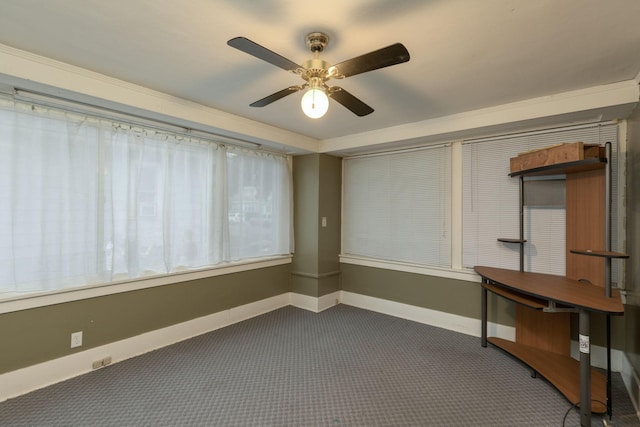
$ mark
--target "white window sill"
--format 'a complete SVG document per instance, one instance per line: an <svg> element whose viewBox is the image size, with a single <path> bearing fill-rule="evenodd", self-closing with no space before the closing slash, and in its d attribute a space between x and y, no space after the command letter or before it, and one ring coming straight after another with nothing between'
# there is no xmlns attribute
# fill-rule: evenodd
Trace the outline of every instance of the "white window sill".
<svg viewBox="0 0 640 427"><path fill-rule="evenodd" d="M135 280L115 282L43 293L13 294L5 294L0 301L0 314L12 312L44 306L132 291L217 276L291 263L292 256L278 256L269 258L263 258L256 260L245 260L240 262L228 263L210 268L180 272L165 275L151 276Z"/></svg>
<svg viewBox="0 0 640 427"><path fill-rule="evenodd" d="M343 254L339 256L341 263L357 265L391 270L419 274L467 281L476 283L480 281L480 276L470 269L452 269L436 267L428 267L420 265L400 262L376 259Z"/></svg>

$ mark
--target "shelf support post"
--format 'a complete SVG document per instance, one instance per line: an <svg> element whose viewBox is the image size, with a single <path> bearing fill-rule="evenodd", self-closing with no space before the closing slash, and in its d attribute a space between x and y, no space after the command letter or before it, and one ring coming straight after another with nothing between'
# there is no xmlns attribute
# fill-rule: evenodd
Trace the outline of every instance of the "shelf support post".
<svg viewBox="0 0 640 427"><path fill-rule="evenodd" d="M611 183L612 179L611 156L611 143L607 142L605 145L605 150L607 162L605 168L605 237L605 250L609 252L612 250L611 245L611 214L612 206ZM605 257L605 296L609 299L611 296L611 275L612 259L609 257Z"/></svg>
<svg viewBox="0 0 640 427"><path fill-rule="evenodd" d="M581 426L591 427L591 378L590 343L590 313L582 307L579 311L579 339L580 361L580 404Z"/></svg>
<svg viewBox="0 0 640 427"><path fill-rule="evenodd" d="M481 286L481 347L487 347L487 296L488 290L483 286ZM486 283L489 283L485 278L481 279Z"/></svg>
<svg viewBox="0 0 640 427"><path fill-rule="evenodd" d="M524 177L522 174L519 178L519 217L520 241L519 245L520 255L520 265L519 267L521 272L524 272Z"/></svg>
<svg viewBox="0 0 640 427"><path fill-rule="evenodd" d="M611 317L608 313L606 316L606 335L607 357L607 371L606 386L607 408L607 414L610 420L612 419L612 390L611 357Z"/></svg>
<svg viewBox="0 0 640 427"><path fill-rule="evenodd" d="M611 147L611 142L605 142L605 149L606 162L605 169L605 248L609 253L612 249L611 244L612 239L611 232L611 227L612 221L611 217L612 203L612 197L611 190L612 186ZM606 319L607 371L606 387L607 407L607 414L611 421L612 415L611 369L611 322L610 315L607 314ZM612 257L605 257L605 294L607 298L611 298L612 292L611 288L612 286Z"/></svg>

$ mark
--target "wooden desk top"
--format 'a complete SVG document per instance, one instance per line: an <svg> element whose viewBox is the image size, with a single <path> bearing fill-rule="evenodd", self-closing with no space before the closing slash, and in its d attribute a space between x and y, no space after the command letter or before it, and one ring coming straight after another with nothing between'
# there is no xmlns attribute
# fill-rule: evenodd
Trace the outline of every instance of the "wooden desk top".
<svg viewBox="0 0 640 427"><path fill-rule="evenodd" d="M573 307L614 315L624 315L624 309L618 289L612 289L612 298L607 298L604 293L604 288L584 283L562 276L538 273L526 272L483 266L475 266L474 270L481 276L494 284L536 297Z"/></svg>

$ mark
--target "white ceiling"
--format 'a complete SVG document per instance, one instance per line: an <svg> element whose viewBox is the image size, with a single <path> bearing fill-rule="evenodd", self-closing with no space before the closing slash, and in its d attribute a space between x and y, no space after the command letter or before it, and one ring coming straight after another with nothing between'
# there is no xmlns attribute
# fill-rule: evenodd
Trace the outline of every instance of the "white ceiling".
<svg viewBox="0 0 640 427"><path fill-rule="evenodd" d="M640 0L362 0L310 2L299 0L46 0L0 0L0 44L23 50L290 131L319 140L327 140L575 90L637 79L640 72ZM300 83L299 77L228 46L226 41L238 35L246 37L300 64L311 57L303 38L310 31L324 31L331 39L321 57L333 64L400 41L410 51L410 62L348 78L338 84L376 109L374 113L361 119L333 101L326 116L316 121L305 117L299 108L301 93L296 93L263 108L248 107L250 103L286 87Z"/></svg>

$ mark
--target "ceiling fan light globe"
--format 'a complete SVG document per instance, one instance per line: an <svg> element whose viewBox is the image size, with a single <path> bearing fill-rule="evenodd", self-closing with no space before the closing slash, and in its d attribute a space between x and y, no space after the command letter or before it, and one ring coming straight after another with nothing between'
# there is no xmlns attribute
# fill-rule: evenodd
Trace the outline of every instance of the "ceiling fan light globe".
<svg viewBox="0 0 640 427"><path fill-rule="evenodd" d="M315 119L324 116L328 110L329 104L329 100L324 90L316 88L311 88L302 96L301 105L304 114L311 118Z"/></svg>

